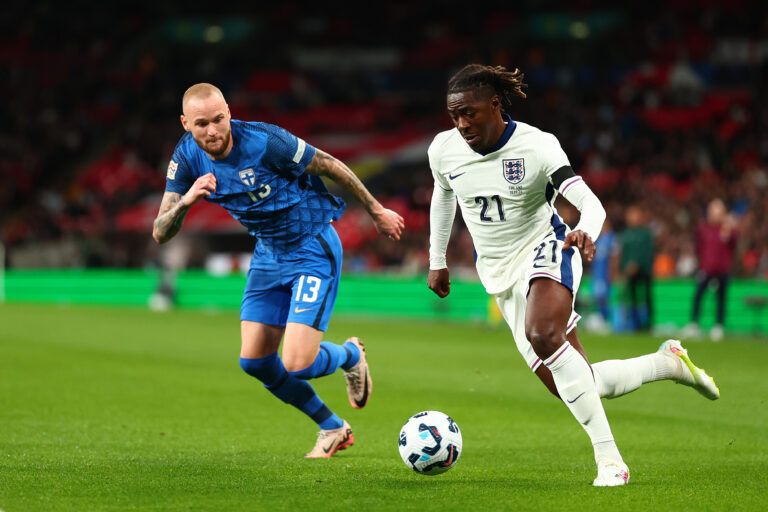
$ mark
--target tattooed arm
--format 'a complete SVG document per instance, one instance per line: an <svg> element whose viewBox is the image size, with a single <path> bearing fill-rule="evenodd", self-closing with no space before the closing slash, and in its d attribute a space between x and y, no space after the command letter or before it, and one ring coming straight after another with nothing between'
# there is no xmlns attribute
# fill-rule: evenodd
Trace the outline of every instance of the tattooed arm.
<svg viewBox="0 0 768 512"><path fill-rule="evenodd" d="M176 235L180 230L185 217L191 206L203 197L209 197L216 188L216 180L213 174L209 173L197 179L187 193L183 195L173 192L165 192L161 202L159 213L153 224L153 238L159 243L165 243Z"/></svg>
<svg viewBox="0 0 768 512"><path fill-rule="evenodd" d="M363 205L372 218L378 231L395 240L399 240L404 227L404 222L401 216L394 211L384 208L373 196L354 173L342 162L330 155L316 148L315 154L306 169L307 173L319 176L326 176L354 195L357 200Z"/></svg>
<svg viewBox="0 0 768 512"><path fill-rule="evenodd" d="M177 234L190 207L185 205L181 202L182 194L171 192L165 192L160 207L158 215L153 224L153 238L159 243L165 243Z"/></svg>

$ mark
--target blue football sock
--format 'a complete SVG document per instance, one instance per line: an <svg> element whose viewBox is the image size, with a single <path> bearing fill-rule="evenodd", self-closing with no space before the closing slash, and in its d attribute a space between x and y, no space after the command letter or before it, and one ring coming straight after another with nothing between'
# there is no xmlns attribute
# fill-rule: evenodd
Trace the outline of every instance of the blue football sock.
<svg viewBox="0 0 768 512"><path fill-rule="evenodd" d="M240 358L240 366L245 372L261 381L270 392L286 403L290 404L302 411L319 425L321 429L327 429L340 428L343 424L342 420L329 409L319 397L309 383L294 376L285 369L280 358L275 353L266 357L253 359L245 358Z"/></svg>
<svg viewBox="0 0 768 512"><path fill-rule="evenodd" d="M324 341L320 343L320 349L316 358L310 366L299 371L289 372L294 376L300 379L306 380L333 374L340 367L346 370L357 364L360 357L359 349L354 344L347 342L342 345L338 345L331 342Z"/></svg>
<svg viewBox="0 0 768 512"><path fill-rule="evenodd" d="M361 356L359 348L354 344L350 342L345 342L343 346L347 353L347 358L346 362L342 364L342 369L348 370L356 365L359 361Z"/></svg>
<svg viewBox="0 0 768 512"><path fill-rule="evenodd" d="M335 413L331 413L331 416L323 422L318 423L319 427L324 430L335 429L343 427L343 420L336 415Z"/></svg>

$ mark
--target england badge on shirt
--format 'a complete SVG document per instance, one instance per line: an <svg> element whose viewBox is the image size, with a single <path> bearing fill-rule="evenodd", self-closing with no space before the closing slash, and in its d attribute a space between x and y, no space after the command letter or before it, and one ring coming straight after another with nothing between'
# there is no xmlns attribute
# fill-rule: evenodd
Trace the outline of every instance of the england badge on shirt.
<svg viewBox="0 0 768 512"><path fill-rule="evenodd" d="M517 159L502 159L503 167L503 174L505 179L512 184L517 184L521 182L525 175L524 158Z"/></svg>
<svg viewBox="0 0 768 512"><path fill-rule="evenodd" d="M253 187L255 183L255 174L253 168L250 168L239 171L239 176L242 182L248 186Z"/></svg>

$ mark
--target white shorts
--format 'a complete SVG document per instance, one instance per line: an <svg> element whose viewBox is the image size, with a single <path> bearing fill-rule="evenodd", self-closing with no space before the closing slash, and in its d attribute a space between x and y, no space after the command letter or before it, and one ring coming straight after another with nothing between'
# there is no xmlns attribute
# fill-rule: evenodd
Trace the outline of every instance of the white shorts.
<svg viewBox="0 0 768 512"><path fill-rule="evenodd" d="M533 250L525 261L524 270L520 272L516 281L507 290L494 295L503 316L511 330L519 351L532 371L536 371L542 361L535 353L525 334L525 321L528 293L531 280L538 278L548 278L563 284L572 292L574 303L582 275L582 261L578 248L572 247L565 251L561 250L564 243L556 234L552 233ZM575 328L580 316L573 309L566 327L566 334Z"/></svg>

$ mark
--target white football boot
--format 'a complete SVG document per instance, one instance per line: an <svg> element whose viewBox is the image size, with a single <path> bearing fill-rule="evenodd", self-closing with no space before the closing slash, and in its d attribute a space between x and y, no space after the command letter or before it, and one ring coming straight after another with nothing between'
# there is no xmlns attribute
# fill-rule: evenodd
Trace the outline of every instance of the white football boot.
<svg viewBox="0 0 768 512"><path fill-rule="evenodd" d="M596 459L598 474L593 482L593 486L604 487L609 487L625 485L629 482L629 470L627 466L624 462L618 462L610 460L602 456L598 456Z"/></svg>
<svg viewBox="0 0 768 512"><path fill-rule="evenodd" d="M679 362L680 372L674 379L677 383L692 387L705 397L711 400L717 400L720 396L720 392L712 377L711 377L702 369L693 364L686 349L684 348L679 340L669 339L661 344L658 350L668 357L673 358Z"/></svg>
<svg viewBox="0 0 768 512"><path fill-rule="evenodd" d="M319 430L316 444L312 450L303 457L307 458L329 458L338 451L346 449L354 444L354 436L351 427L347 421L343 420L343 426L337 429Z"/></svg>
<svg viewBox="0 0 768 512"><path fill-rule="evenodd" d="M344 371L349 401L353 408L360 409L366 405L370 397L372 390L372 381L369 366L367 362L364 344L358 337L351 337L346 341L357 346L360 356L358 363L353 367L348 370Z"/></svg>

